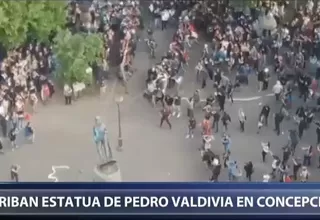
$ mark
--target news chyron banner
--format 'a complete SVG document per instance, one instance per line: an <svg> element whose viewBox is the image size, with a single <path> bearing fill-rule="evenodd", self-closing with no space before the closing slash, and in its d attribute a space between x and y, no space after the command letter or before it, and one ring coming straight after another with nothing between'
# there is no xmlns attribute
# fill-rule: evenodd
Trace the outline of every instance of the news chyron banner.
<svg viewBox="0 0 320 220"><path fill-rule="evenodd" d="M48 215L52 214L75 215L143 215L149 214L154 215L242 215L252 215L293 215L297 214L301 215L320 214L320 184L268 184L258 183L254 184L248 183L156 183L107 183L87 184L51 183L49 184L0 184L0 211L2 215L15 214L37 214Z"/></svg>

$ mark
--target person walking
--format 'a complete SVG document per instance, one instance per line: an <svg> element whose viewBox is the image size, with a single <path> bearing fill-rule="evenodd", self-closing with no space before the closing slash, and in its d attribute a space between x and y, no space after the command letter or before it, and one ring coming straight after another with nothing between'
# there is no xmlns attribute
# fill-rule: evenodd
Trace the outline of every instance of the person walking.
<svg viewBox="0 0 320 220"><path fill-rule="evenodd" d="M265 144L265 142L261 142L262 148L262 160L264 164L266 161L266 157L269 152L270 154L270 142L266 142Z"/></svg>
<svg viewBox="0 0 320 220"><path fill-rule="evenodd" d="M106 145L106 141L107 131L106 127L102 122L100 116L96 116L95 119L95 123L93 127L93 138L96 145L97 151L101 161L103 161L107 160L108 155L107 154Z"/></svg>
<svg viewBox="0 0 320 220"><path fill-rule="evenodd" d="M245 164L244 169L246 173L246 178L247 178L250 183L252 179L253 178L251 178L254 171L252 162L250 160L249 162Z"/></svg>
<svg viewBox="0 0 320 220"><path fill-rule="evenodd" d="M283 121L284 117L282 113L278 112L280 113L276 113L274 118L275 122L275 129L274 129L277 135L279 136L281 132L280 126L282 121Z"/></svg>
<svg viewBox="0 0 320 220"><path fill-rule="evenodd" d="M238 115L240 124L240 131L243 132L245 131L244 125L246 120L246 116L242 108L241 107L238 111Z"/></svg>
<svg viewBox="0 0 320 220"><path fill-rule="evenodd" d="M19 173L18 173L20 169L20 166L16 164L14 165L12 165L10 171L11 180L17 182L19 182Z"/></svg>
<svg viewBox="0 0 320 220"><path fill-rule="evenodd" d="M272 90L275 95L276 99L276 101L279 101L280 100L280 96L283 90L283 86L282 86L280 81L277 81L275 85L274 85Z"/></svg>
<svg viewBox="0 0 320 220"><path fill-rule="evenodd" d="M168 10L166 9L164 9L161 13L162 29L163 30L167 29L167 24L170 17L170 14Z"/></svg>
<svg viewBox="0 0 320 220"><path fill-rule="evenodd" d="M161 128L164 121L168 124L169 128L172 129L172 126L169 120L170 117L172 113L171 114L171 109L167 106L163 107L163 108L160 113L161 117L160 122L160 128Z"/></svg>
<svg viewBox="0 0 320 220"><path fill-rule="evenodd" d="M64 87L64 93L65 101L65 105L71 105L72 99L72 94L73 92L71 87L67 84L65 84Z"/></svg>
<svg viewBox="0 0 320 220"><path fill-rule="evenodd" d="M186 136L187 140L189 138L193 138L194 136L194 130L196 127L196 121L194 117L190 117L192 118L189 118L188 125L188 132Z"/></svg>
<svg viewBox="0 0 320 220"><path fill-rule="evenodd" d="M268 105L264 105L261 110L259 117L259 121L263 115L264 117L262 123L266 126L268 126L268 118L270 111L270 106Z"/></svg>

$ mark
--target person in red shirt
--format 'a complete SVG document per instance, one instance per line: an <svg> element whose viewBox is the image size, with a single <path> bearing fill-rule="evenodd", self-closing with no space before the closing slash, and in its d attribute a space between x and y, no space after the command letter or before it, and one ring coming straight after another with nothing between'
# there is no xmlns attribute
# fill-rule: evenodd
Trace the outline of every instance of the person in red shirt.
<svg viewBox="0 0 320 220"><path fill-rule="evenodd" d="M211 136L212 134L212 127L210 121L210 116L208 115L206 115L204 121L203 119L202 125L203 135L206 135Z"/></svg>
<svg viewBox="0 0 320 220"><path fill-rule="evenodd" d="M284 175L283 178L283 182L287 183L292 182L292 180L291 176L287 175Z"/></svg>

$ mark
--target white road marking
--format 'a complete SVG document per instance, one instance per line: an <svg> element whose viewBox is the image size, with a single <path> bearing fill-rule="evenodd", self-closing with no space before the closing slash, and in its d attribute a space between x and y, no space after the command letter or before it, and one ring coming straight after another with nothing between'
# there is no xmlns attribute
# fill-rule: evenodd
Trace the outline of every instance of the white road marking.
<svg viewBox="0 0 320 220"><path fill-rule="evenodd" d="M70 169L70 167L66 165L54 166L56 165L52 166L52 174L51 172L48 176L48 179L54 180L54 182L59 182L58 177L55 176L55 175L57 171L57 169Z"/></svg>
<svg viewBox="0 0 320 220"><path fill-rule="evenodd" d="M271 93L264 96L271 97L269 96L274 96L274 93Z"/></svg>

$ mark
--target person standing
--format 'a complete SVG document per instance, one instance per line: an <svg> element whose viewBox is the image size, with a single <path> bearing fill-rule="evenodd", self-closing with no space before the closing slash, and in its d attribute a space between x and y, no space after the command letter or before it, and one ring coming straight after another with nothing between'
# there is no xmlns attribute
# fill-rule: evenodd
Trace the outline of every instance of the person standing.
<svg viewBox="0 0 320 220"><path fill-rule="evenodd" d="M170 17L170 14L168 10L166 9L164 9L161 13L162 29L163 30L167 29L167 24Z"/></svg>
<svg viewBox="0 0 320 220"><path fill-rule="evenodd" d="M187 115L189 118L194 117L194 109L195 103L193 98L192 97L188 99L187 102Z"/></svg>
<svg viewBox="0 0 320 220"><path fill-rule="evenodd" d="M181 115L181 98L177 93L177 95L173 97L173 111L172 116L174 116L175 116L175 114L178 119Z"/></svg>
<svg viewBox="0 0 320 220"><path fill-rule="evenodd" d="M249 162L245 164L244 169L246 173L246 178L247 178L250 183L252 179L253 178L251 178L254 171L252 162L250 160Z"/></svg>
<svg viewBox="0 0 320 220"><path fill-rule="evenodd" d="M95 123L93 127L93 138L96 145L97 151L101 161L105 161L107 159L106 142L107 131L106 127L102 122L100 116L96 116L95 119Z"/></svg>
<svg viewBox="0 0 320 220"><path fill-rule="evenodd" d="M11 180L17 182L19 182L19 174L18 174L20 167L19 165L15 164L16 165L12 165L10 171Z"/></svg>
<svg viewBox="0 0 320 220"><path fill-rule="evenodd" d="M307 181L309 178L310 174L306 166L303 166L301 171L300 174L300 181L303 182L307 182Z"/></svg>
<svg viewBox="0 0 320 220"><path fill-rule="evenodd" d="M298 178L298 174L297 176L299 169L300 169L302 165L300 159L301 158L292 158L293 164L293 179L296 181Z"/></svg>
<svg viewBox="0 0 320 220"><path fill-rule="evenodd" d="M265 75L263 71L259 71L257 75L258 85L258 91L261 92L263 88L263 84L265 80Z"/></svg>
<svg viewBox="0 0 320 220"><path fill-rule="evenodd" d="M238 114L240 125L240 131L243 132L244 132L245 129L244 126L246 120L246 116L242 108L240 108L238 112Z"/></svg>
<svg viewBox="0 0 320 220"><path fill-rule="evenodd" d="M318 163L318 168L320 168L320 146L318 143L317 147L317 151L319 155L318 154L318 159L319 165Z"/></svg>
<svg viewBox="0 0 320 220"><path fill-rule="evenodd" d="M283 90L283 86L282 86L280 81L277 81L275 85L274 85L272 90L275 95L276 99L276 101L279 101L280 100L280 96Z"/></svg>
<svg viewBox="0 0 320 220"><path fill-rule="evenodd" d="M221 140L224 147L224 154L230 154L231 150L230 151L231 141L230 135L229 137L227 134L224 134L222 140Z"/></svg>
<svg viewBox="0 0 320 220"><path fill-rule="evenodd" d="M160 128L161 128L164 121L167 123L170 129L172 128L172 126L169 120L169 118L171 115L171 111L169 107L167 106L163 107L163 108L160 113L161 117L160 122Z"/></svg>
<svg viewBox="0 0 320 220"><path fill-rule="evenodd" d="M222 165L221 164L220 158L214 158L212 163L214 167L213 166L212 172L212 176L210 180L210 181L214 182L218 182L218 180L221 170Z"/></svg>
<svg viewBox="0 0 320 220"><path fill-rule="evenodd" d="M303 135L304 131L307 127L307 123L305 118L301 120L300 121L298 127L299 138L301 139Z"/></svg>
<svg viewBox="0 0 320 220"><path fill-rule="evenodd" d="M9 135L8 136L11 143L12 149L13 152L15 148L19 148L18 147L16 143L16 138L18 131L17 127L15 126L9 131Z"/></svg>
<svg viewBox="0 0 320 220"><path fill-rule="evenodd" d="M226 97L225 93L221 88L220 92L217 93L217 98L220 109L220 111L224 111L225 101Z"/></svg>
<svg viewBox="0 0 320 220"><path fill-rule="evenodd" d="M34 143L35 137L35 133L33 127L32 127L30 122L28 122L25 127L25 138L29 141L31 141L31 143Z"/></svg>
<svg viewBox="0 0 320 220"><path fill-rule="evenodd" d="M221 119L222 123L224 127L224 130L225 132L228 131L228 122L231 122L231 118L229 114L225 112L223 112L223 115Z"/></svg>
<svg viewBox="0 0 320 220"><path fill-rule="evenodd" d="M276 113L275 116L275 120L274 118L275 122L275 127L274 131L275 130L277 135L279 136L281 132L280 125L284 118L283 114L279 113Z"/></svg>
<svg viewBox="0 0 320 220"><path fill-rule="evenodd" d="M291 151L289 147L290 146L287 146L283 148L283 158L282 163L284 167L287 163L291 155Z"/></svg>
<svg viewBox="0 0 320 220"><path fill-rule="evenodd" d="M215 131L217 134L219 131L219 127L220 113L217 111L213 111L212 113L213 119L212 128L216 130Z"/></svg>
<svg viewBox="0 0 320 220"><path fill-rule="evenodd" d="M311 164L311 158L313 154L313 147L314 146L310 145L306 147L302 147L303 152L304 150L303 166L310 166Z"/></svg>
<svg viewBox="0 0 320 220"><path fill-rule="evenodd" d="M317 139L317 144L320 144L320 128L318 125L316 129Z"/></svg>
<svg viewBox="0 0 320 220"><path fill-rule="evenodd" d="M72 98L72 94L73 92L71 88L68 84L65 84L64 87L64 93L65 101L65 105L71 105Z"/></svg>

